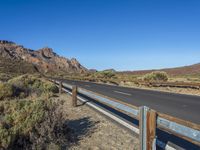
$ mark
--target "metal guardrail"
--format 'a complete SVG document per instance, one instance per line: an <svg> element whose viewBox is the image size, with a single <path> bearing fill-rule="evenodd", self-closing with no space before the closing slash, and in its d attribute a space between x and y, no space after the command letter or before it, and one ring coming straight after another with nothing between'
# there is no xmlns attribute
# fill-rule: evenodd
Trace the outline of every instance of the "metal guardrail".
<svg viewBox="0 0 200 150"><path fill-rule="evenodd" d="M63 83L63 86L67 88L72 89L73 86L65 83Z"/></svg>
<svg viewBox="0 0 200 150"><path fill-rule="evenodd" d="M129 115L139 120L139 127L140 145L140 149L143 150L151 150L155 149L156 145L156 144L162 148L164 148L164 144L165 145L162 141L158 141L156 138L156 128L159 128L176 135L181 138L190 142L196 145L200 146L200 125L196 124L186 121L167 115L157 112L145 106L139 108L122 102L105 96L82 88L78 88L78 90L76 86L77 91L76 92L80 93L97 101L115 109L119 111L125 112ZM61 84L62 86L67 88L71 90L73 90L74 86L65 83ZM58 84L61 82L53 80L52 81ZM172 147L168 146L169 149L173 149ZM167 150L166 146L165 147Z"/></svg>
<svg viewBox="0 0 200 150"><path fill-rule="evenodd" d="M125 105L115 101L113 101L107 98L106 97L93 92L80 88L78 88L78 92L87 96L94 99L99 101L112 107L116 109L118 109L127 113L132 114L137 117L139 114L139 110L135 108Z"/></svg>
<svg viewBox="0 0 200 150"><path fill-rule="evenodd" d="M186 126L170 121L164 118L158 117L157 120L157 124L176 133L189 138L198 142L200 142L200 131L196 130Z"/></svg>

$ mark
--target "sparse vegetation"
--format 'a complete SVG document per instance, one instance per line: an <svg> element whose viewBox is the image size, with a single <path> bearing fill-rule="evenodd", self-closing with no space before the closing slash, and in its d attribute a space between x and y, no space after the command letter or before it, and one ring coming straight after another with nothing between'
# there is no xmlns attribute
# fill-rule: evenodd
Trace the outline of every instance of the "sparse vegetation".
<svg viewBox="0 0 200 150"><path fill-rule="evenodd" d="M14 86L8 83L0 83L0 100L2 100L6 98L10 98L10 97L14 96L15 92L15 88L13 87Z"/></svg>
<svg viewBox="0 0 200 150"><path fill-rule="evenodd" d="M28 75L23 75L9 80L8 82L0 83L0 100L8 99L12 97L19 98L24 98L30 96L34 96L32 95L39 96L44 95L48 97L54 93L58 93L58 88L52 83L44 79L39 76L30 75L26 74Z"/></svg>
<svg viewBox="0 0 200 150"><path fill-rule="evenodd" d="M94 73L94 77L99 78L111 79L112 78L115 76L115 73L111 71L102 71Z"/></svg>
<svg viewBox="0 0 200 150"><path fill-rule="evenodd" d="M58 88L52 83L42 78L38 74L38 76L27 75L23 75L12 79L8 81L8 83L14 85L12 86L16 87L18 93L15 94L20 95L18 94L26 96L31 95L37 94L35 95L39 96L43 94L48 95L52 95L54 93L58 93Z"/></svg>
<svg viewBox="0 0 200 150"><path fill-rule="evenodd" d="M50 109L50 103L48 103L43 100L31 101L23 100L21 101L5 101L0 103L0 107L2 111L1 113L5 115L3 115L3 120L1 120L0 129L0 137L1 141L0 142L0 146L4 148L7 148L12 145L19 136L27 136L28 134L33 128L37 123L41 122L43 118L45 113L45 109L48 108Z"/></svg>
<svg viewBox="0 0 200 150"><path fill-rule="evenodd" d="M8 74L4 73L0 73L0 81L4 81L3 82L7 81L12 77Z"/></svg>
<svg viewBox="0 0 200 150"><path fill-rule="evenodd" d="M149 73L145 75L143 79L144 79L144 81L148 82L152 82L167 81L168 80L168 76L166 72L158 71L154 71L156 72Z"/></svg>
<svg viewBox="0 0 200 150"><path fill-rule="evenodd" d="M44 143L48 140L51 144L55 145L59 144L58 138L67 140L66 136L61 138L62 134L66 134L70 130L66 128L66 132L59 132L63 129L62 113L59 108L57 113L56 111L59 104L57 102L53 101L52 96L58 92L58 89L55 85L39 76L28 75L24 75L12 79L4 83L0 83L0 138L0 149L17 149L17 147L21 149L44 149ZM49 145L48 141L45 145L46 149ZM31 95L37 93L33 99ZM57 140L57 143L54 143L55 139ZM46 93L49 98L46 98Z"/></svg>
<svg viewBox="0 0 200 150"><path fill-rule="evenodd" d="M62 108L63 100L55 101L53 98L49 99L44 99L43 97L39 97L34 100L27 99L16 101L17 100L9 101L1 101L0 104L0 145L0 149L51 149L52 145L54 150L55 146L58 150L63 146L69 146L71 141L73 140L72 134L70 129L65 122L63 113L63 106Z"/></svg>
<svg viewBox="0 0 200 150"><path fill-rule="evenodd" d="M12 78L27 73L34 74L39 72L37 70L34 66L34 65L27 63L29 62L25 62L18 60L11 60L4 57L0 56L0 81L4 81L3 82L7 81Z"/></svg>
<svg viewBox="0 0 200 150"><path fill-rule="evenodd" d="M199 90L195 89L198 88L196 85L194 90L194 86L187 86L189 85L196 84L200 84L200 75L189 75L181 76L183 75L175 76L169 75L162 71L156 71L150 74L145 74L147 75L141 74L134 74L127 72L112 72L115 74L111 76L106 76L101 72L103 71L99 71L95 72L89 72L80 74L76 74L72 73L59 75L54 74L54 77L57 78L72 80L87 81L99 83L111 84L116 85L128 87L140 88L149 89L159 90L178 93L184 94L188 94L199 95ZM48 76L51 77L53 76Z"/></svg>

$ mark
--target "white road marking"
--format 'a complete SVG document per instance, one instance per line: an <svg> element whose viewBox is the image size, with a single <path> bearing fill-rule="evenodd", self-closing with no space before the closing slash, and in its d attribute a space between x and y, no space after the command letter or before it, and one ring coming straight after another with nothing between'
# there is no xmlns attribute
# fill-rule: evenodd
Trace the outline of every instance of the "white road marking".
<svg viewBox="0 0 200 150"><path fill-rule="evenodd" d="M182 105L183 108L186 108L188 106L186 105Z"/></svg>
<svg viewBox="0 0 200 150"><path fill-rule="evenodd" d="M114 91L115 93L119 93L125 95L131 96L131 94L123 92L118 91Z"/></svg>

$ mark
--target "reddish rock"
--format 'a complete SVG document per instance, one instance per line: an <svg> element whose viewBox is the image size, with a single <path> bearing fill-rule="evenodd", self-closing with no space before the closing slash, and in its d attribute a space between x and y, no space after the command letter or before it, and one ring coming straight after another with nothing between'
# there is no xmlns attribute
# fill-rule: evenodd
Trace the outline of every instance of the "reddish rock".
<svg viewBox="0 0 200 150"><path fill-rule="evenodd" d="M19 60L23 60L30 63L34 64L38 69L40 71L44 73L49 72L56 72L60 71L68 73L78 73L87 72L87 69L80 64L75 58L72 58L71 60L64 57L62 57L53 52L53 49L46 47L35 51L30 49L24 48L23 46L15 44L15 43L7 41L1 41L0 39L0 56L11 59Z"/></svg>

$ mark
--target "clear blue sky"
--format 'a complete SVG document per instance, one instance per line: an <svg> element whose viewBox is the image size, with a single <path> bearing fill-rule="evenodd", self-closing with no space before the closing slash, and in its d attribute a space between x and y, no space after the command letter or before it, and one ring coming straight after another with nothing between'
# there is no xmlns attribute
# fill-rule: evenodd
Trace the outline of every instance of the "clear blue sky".
<svg viewBox="0 0 200 150"><path fill-rule="evenodd" d="M109 68L113 68L117 70L135 70L161 68L179 66L192 64L200 62L200 0L0 0L0 39L10 40L35 50L45 46L51 47L60 55L70 58L74 57L78 59L82 64L88 68L95 68L100 70Z"/></svg>

